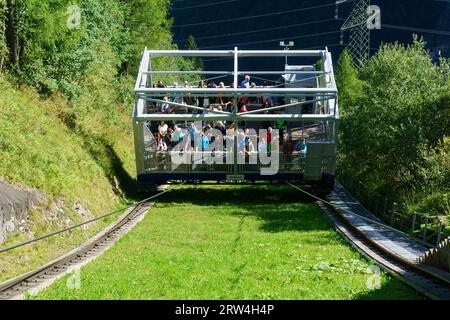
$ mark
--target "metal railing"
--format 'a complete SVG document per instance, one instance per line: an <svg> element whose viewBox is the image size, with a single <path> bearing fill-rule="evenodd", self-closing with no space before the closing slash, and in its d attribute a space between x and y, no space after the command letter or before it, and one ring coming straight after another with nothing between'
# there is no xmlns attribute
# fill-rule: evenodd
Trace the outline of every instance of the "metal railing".
<svg viewBox="0 0 450 320"><path fill-rule="evenodd" d="M208 123L221 122L227 127L232 124L235 129L252 129L253 124L256 128L281 127L288 136L292 133L292 140L300 139L293 132L296 128L311 124L321 125L295 132L310 142L323 142L323 150L316 148L316 153L327 155L335 153L334 145L337 139L339 112L337 97L338 93L335 81L331 53L327 50L268 50L256 51L240 50L236 47L232 50L168 50L158 51L144 49L135 86L136 103L133 112L136 160L138 177L155 171L153 162L157 162L156 169L167 173L173 172L162 157L161 161L144 153L155 147L152 137L141 128L164 120L167 124L175 123L180 128L187 127L188 123ZM156 70L153 61L161 57L229 57L234 59L233 67L223 71L205 70ZM256 70L244 71L240 69L241 58L262 58L273 59L273 67L279 71ZM165 75L182 76L193 76L192 80L202 78L206 75L215 77L205 79L197 85L188 82L180 86L176 83L167 86L160 77ZM195 172L216 171L206 165L193 165L179 170ZM308 168L311 179L320 179L320 160L317 167L313 164ZM295 57L299 65L291 66L280 64L278 57ZM270 75L273 79L283 76L285 80L280 83L270 85L267 81L259 76ZM240 164L234 163L233 174L243 170L254 170L250 167L240 168ZM334 175L335 164L328 164L327 173ZM310 62L318 60L320 67L318 72ZM216 86L211 80L226 78ZM218 100L221 107L211 108ZM218 170L228 171L230 167L224 167ZM259 84L249 82L254 78ZM157 106L164 106L163 110Z"/></svg>
<svg viewBox="0 0 450 320"><path fill-rule="evenodd" d="M360 181L354 181L348 178L341 177L339 181L345 188L349 192L368 210L381 219L390 226L394 228L407 233L414 237L419 242L425 245L432 247L436 246L442 241L450 236L450 225L443 220L441 216L432 214L408 211L405 206L392 200L387 196L373 191L364 183Z"/></svg>
<svg viewBox="0 0 450 320"><path fill-rule="evenodd" d="M211 152L193 151L186 151L182 153L190 160L189 163L174 165L171 151L154 151L150 152L145 152L144 162L146 173L233 173L233 164L227 164L226 158L227 152L215 152L214 155L217 158L222 156L223 163L218 163L208 164L201 160L207 155L211 155ZM304 173L306 168L308 168L308 162L318 166L323 173L328 173L333 160L333 156L320 156L320 158L306 155L296 151L292 153L276 152L272 152L278 160L278 173ZM262 168L270 166L262 163L259 157L256 157L256 164L249 163L249 154L243 156L245 163L238 166L240 173L252 173L259 172ZM254 152L255 156L258 153Z"/></svg>

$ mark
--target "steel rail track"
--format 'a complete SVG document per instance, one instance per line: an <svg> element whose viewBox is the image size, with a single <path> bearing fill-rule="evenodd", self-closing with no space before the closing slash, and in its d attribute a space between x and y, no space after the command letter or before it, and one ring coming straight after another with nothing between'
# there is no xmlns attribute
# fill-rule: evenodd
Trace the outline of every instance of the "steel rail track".
<svg viewBox="0 0 450 320"><path fill-rule="evenodd" d="M334 225L336 229L352 246L369 259L374 260L381 268L402 281L427 297L434 300L450 300L450 281L440 270L409 261L397 255L378 244L375 240L368 237L355 226L348 221L335 207L330 205L327 201L318 200L318 204L321 208L327 217Z"/></svg>
<svg viewBox="0 0 450 320"><path fill-rule="evenodd" d="M88 263L100 255L113 245L119 238L125 234L139 222L143 219L146 213L154 203L146 202L138 204L127 211L112 224L94 237L72 251L49 263L30 272L8 281L4 283L0 284L0 300L16 300L25 298L25 294L35 294L66 274Z"/></svg>

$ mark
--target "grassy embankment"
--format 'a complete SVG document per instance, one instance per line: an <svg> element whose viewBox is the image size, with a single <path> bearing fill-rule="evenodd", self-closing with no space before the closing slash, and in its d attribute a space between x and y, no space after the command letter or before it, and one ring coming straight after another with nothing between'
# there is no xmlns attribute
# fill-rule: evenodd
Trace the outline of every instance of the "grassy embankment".
<svg viewBox="0 0 450 320"><path fill-rule="evenodd" d="M28 232L9 236L8 242L0 245L3 247L53 231L107 212L134 198L133 177L135 173L133 141L131 123L131 107L134 101L133 84L143 48L164 49L175 48L172 41L171 22L168 16L171 0L138 1L100 0L83 0L76 3L68 0L41 0L36 1L0 1L0 66L0 123L0 178L14 185L37 189L43 194L42 201L31 213ZM41 265L76 246L106 225L107 220L81 229L0 255L0 282ZM154 60L154 67L172 70L192 70L193 61L180 58ZM84 214L76 213L75 206L79 203L89 211ZM168 77L161 79L167 82L186 80Z"/></svg>
<svg viewBox="0 0 450 320"><path fill-rule="evenodd" d="M335 232L316 206L300 198L297 192L284 188L278 191L268 187L184 187L166 195L148 214L146 219L97 260L81 269L81 290L69 289L67 285L68 275L34 298L41 299L405 299L417 299L421 297L394 277L381 273L381 288L372 290L367 288L367 280L374 275L367 270L373 264L356 252Z"/></svg>
<svg viewBox="0 0 450 320"><path fill-rule="evenodd" d="M42 195L41 201L30 214L29 233L10 235L8 241L2 247L53 231L104 213L123 204L126 198L121 189L132 181L134 163L129 108L118 106L114 112L115 120L105 120L101 113L93 113L83 119L83 131L70 127L63 118L69 103L62 98L55 97L45 100L41 99L33 90L13 87L4 77L0 77L0 104L1 108L0 117L0 177L14 184L38 189ZM0 282L32 269L56 257L74 247L104 227L110 219L89 226L85 228L3 254L0 260ZM90 211L84 216L78 215L74 209L77 202ZM56 217L56 202L67 216Z"/></svg>

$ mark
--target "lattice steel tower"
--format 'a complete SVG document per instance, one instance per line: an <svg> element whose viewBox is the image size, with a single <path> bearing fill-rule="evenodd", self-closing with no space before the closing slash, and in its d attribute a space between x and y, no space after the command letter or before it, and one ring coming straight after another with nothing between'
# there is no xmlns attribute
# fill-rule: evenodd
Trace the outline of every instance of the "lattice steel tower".
<svg viewBox="0 0 450 320"><path fill-rule="evenodd" d="M370 0L357 0L353 7L353 9L351 13L344 23L341 28L341 44L343 44L344 32L349 30L349 40L348 49L356 66L361 67L368 62L370 55L370 30L367 25L367 22L370 15L368 9L370 6ZM347 2L347 0L336 0L336 18L338 18L338 5L341 3Z"/></svg>

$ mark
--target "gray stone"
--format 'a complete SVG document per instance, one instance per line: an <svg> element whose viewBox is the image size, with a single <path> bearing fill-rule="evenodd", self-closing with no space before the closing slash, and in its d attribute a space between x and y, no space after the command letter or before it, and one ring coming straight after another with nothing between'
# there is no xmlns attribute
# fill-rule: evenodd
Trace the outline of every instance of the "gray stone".
<svg viewBox="0 0 450 320"><path fill-rule="evenodd" d="M28 211L33 208L39 199L39 194L37 191L23 190L12 186L0 180L0 243L6 241L8 233L17 232L21 230L27 229Z"/></svg>
<svg viewBox="0 0 450 320"><path fill-rule="evenodd" d="M74 204L74 209L81 218L85 219L89 219L93 217L92 213L85 207L84 207L82 203L78 202Z"/></svg>

